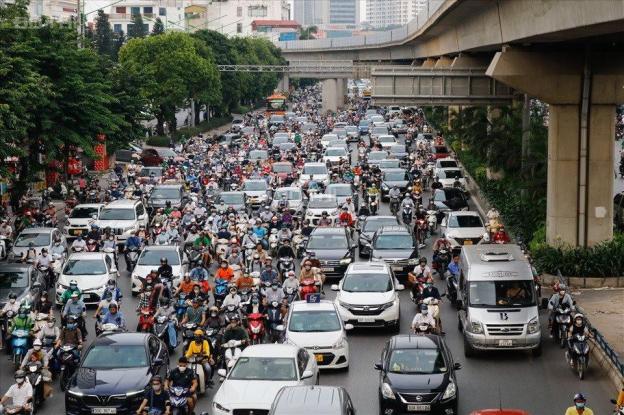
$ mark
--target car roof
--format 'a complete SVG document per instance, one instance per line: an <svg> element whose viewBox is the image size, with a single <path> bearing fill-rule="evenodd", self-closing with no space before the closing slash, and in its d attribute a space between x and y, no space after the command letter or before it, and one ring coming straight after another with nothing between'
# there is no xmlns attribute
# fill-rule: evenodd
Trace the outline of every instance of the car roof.
<svg viewBox="0 0 624 415"><path fill-rule="evenodd" d="M452 216L475 216L480 217L479 213L475 211L452 211L447 213L449 217Z"/></svg>
<svg viewBox="0 0 624 415"><path fill-rule="evenodd" d="M297 346L289 344L275 344L263 344L253 345L249 346L243 350L241 356L248 357L285 357L296 358L299 349Z"/></svg>
<svg viewBox="0 0 624 415"><path fill-rule="evenodd" d="M142 250L145 251L149 250L154 251L159 251L178 250L180 247L177 245L148 245Z"/></svg>
<svg viewBox="0 0 624 415"><path fill-rule="evenodd" d="M305 164L304 162L304 167L307 166L325 166L326 168L326 164L322 162L306 162Z"/></svg>
<svg viewBox="0 0 624 415"><path fill-rule="evenodd" d="M323 310L336 310L335 306L333 302L328 300L322 300L318 303L309 303L303 300L298 301L293 301L290 306L291 310L294 311Z"/></svg>
<svg viewBox="0 0 624 415"><path fill-rule="evenodd" d="M388 265L384 262L380 261L372 261L368 262L364 262L354 263L350 264L345 274L346 275L353 273L363 274L370 273L378 274L382 272L390 274L390 269Z"/></svg>
<svg viewBox="0 0 624 415"><path fill-rule="evenodd" d="M103 260L107 255L106 253L100 252L75 252L70 254L68 259L79 260L92 260L96 259Z"/></svg>
<svg viewBox="0 0 624 415"><path fill-rule="evenodd" d="M365 221L379 221L383 220L392 219L397 220L396 216L369 216L365 218Z"/></svg>
<svg viewBox="0 0 624 415"><path fill-rule="evenodd" d="M341 227L316 227L311 233L311 235L322 234L337 234L346 235L345 230L345 228Z"/></svg>
<svg viewBox="0 0 624 415"><path fill-rule="evenodd" d="M400 168L389 168L384 170L384 173L395 173L406 172L406 169Z"/></svg>
<svg viewBox="0 0 624 415"><path fill-rule="evenodd" d="M298 386L287 386L280 389L274 402L273 408L275 415L307 415L312 413L319 414L342 414L342 409L345 404L347 392L344 388L335 386L303 385Z"/></svg>
<svg viewBox="0 0 624 415"><path fill-rule="evenodd" d="M339 146L330 146L332 147L328 147L324 150L326 151L330 150L334 150L338 149L343 150L346 152L346 151L345 147Z"/></svg>
<svg viewBox="0 0 624 415"><path fill-rule="evenodd" d="M107 208L126 207L133 207L140 202L137 200L124 199L120 199L111 202L106 205Z"/></svg>
<svg viewBox="0 0 624 415"><path fill-rule="evenodd" d="M438 162L451 161L457 163L457 162L458 161L451 157L445 157L436 160L436 164Z"/></svg>
<svg viewBox="0 0 624 415"><path fill-rule="evenodd" d="M105 205L104 203L85 203L83 204L79 204L73 207L75 208L72 209L81 208L99 208Z"/></svg>
<svg viewBox="0 0 624 415"><path fill-rule="evenodd" d="M230 195L245 195L245 193L241 191L222 191L224 192L220 192L219 195L225 195L223 194Z"/></svg>
<svg viewBox="0 0 624 415"><path fill-rule="evenodd" d="M22 234L33 234L50 233L56 229L57 228L47 227L36 227L32 228L28 228L24 229L19 233Z"/></svg>
<svg viewBox="0 0 624 415"><path fill-rule="evenodd" d="M3 262L5 263L0 263L0 272L13 271L26 271L30 268L32 268L32 264L22 263L13 263Z"/></svg>
<svg viewBox="0 0 624 415"><path fill-rule="evenodd" d="M378 234L409 234L410 232L409 228L405 225L393 225L391 226L383 226L379 229L377 231Z"/></svg>
<svg viewBox="0 0 624 415"><path fill-rule="evenodd" d="M352 188L352 185L349 183L332 183L328 185L327 185L326 189L332 187L332 188L337 187L347 187Z"/></svg>
<svg viewBox="0 0 624 415"><path fill-rule="evenodd" d="M299 187L292 186L288 186L286 187L279 187L276 189L276 193L278 191L296 191L294 190L301 192L301 188Z"/></svg>
<svg viewBox="0 0 624 415"><path fill-rule="evenodd" d="M310 200L321 200L336 199L336 196L331 194L321 193L317 193L319 194L314 194L310 195Z"/></svg>
<svg viewBox="0 0 624 415"><path fill-rule="evenodd" d="M439 349L442 341L440 337L436 335L428 334L423 335L421 334L415 335L407 334L394 335L390 340L390 349Z"/></svg>
<svg viewBox="0 0 624 415"><path fill-rule="evenodd" d="M153 187L153 189L162 188L180 188L183 186L180 184L158 184Z"/></svg>
<svg viewBox="0 0 624 415"><path fill-rule="evenodd" d="M134 332L124 332L120 333L117 332L113 333L104 333L97 337L92 343L92 347L99 344L112 345L116 344L125 345L145 345L146 341L150 334L146 333Z"/></svg>

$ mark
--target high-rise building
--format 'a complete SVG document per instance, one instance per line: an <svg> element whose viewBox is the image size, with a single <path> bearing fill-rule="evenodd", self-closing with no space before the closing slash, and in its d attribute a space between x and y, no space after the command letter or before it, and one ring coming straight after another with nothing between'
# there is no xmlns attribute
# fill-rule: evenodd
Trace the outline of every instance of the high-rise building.
<svg viewBox="0 0 624 415"><path fill-rule="evenodd" d="M337 24L354 25L359 23L359 13L360 15L359 6L359 0L329 0L329 24Z"/></svg>
<svg viewBox="0 0 624 415"><path fill-rule="evenodd" d="M427 0L366 0L366 20L373 28L382 28L390 26L403 25L414 19L421 10L426 7Z"/></svg>
<svg viewBox="0 0 624 415"><path fill-rule="evenodd" d="M355 25L359 23L359 17L360 11L359 4L360 0L294 0L294 19L303 26L335 24L342 25Z"/></svg>
<svg viewBox="0 0 624 415"><path fill-rule="evenodd" d="M202 0L190 0L189 3L194 4L207 4L207 20L203 28L214 30L227 35L238 36L247 36L253 34L252 22L256 20L291 20L291 14L290 5L288 0L217 0L210 1ZM195 30L198 28L189 28Z"/></svg>

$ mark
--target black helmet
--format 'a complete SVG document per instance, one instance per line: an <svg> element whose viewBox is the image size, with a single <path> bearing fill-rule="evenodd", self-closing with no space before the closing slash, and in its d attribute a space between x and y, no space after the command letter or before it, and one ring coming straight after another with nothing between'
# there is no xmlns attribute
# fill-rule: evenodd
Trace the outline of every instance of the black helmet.
<svg viewBox="0 0 624 415"><path fill-rule="evenodd" d="M16 379L21 378L25 378L26 376L26 372L20 369L15 372L14 377Z"/></svg>
<svg viewBox="0 0 624 415"><path fill-rule="evenodd" d="M167 264L168 260L166 257L161 257L160 262L166 264Z"/></svg>
<svg viewBox="0 0 624 415"><path fill-rule="evenodd" d="M8 296L9 299L17 299L17 297L16 293L12 292L10 292Z"/></svg>

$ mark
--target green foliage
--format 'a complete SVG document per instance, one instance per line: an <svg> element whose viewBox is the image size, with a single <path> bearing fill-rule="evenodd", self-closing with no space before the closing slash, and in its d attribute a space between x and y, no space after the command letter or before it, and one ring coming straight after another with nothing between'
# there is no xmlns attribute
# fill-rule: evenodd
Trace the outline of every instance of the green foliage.
<svg viewBox="0 0 624 415"><path fill-rule="evenodd" d="M107 56L114 60L116 53L114 45L115 45L115 37L110 25L107 14L101 9L97 11L97 16L95 19L95 31L93 35L93 42L95 49L99 55Z"/></svg>
<svg viewBox="0 0 624 415"><path fill-rule="evenodd" d="M159 16L154 20L154 24L152 30L151 35L157 35L161 34L165 32L165 28L163 23Z"/></svg>
<svg viewBox="0 0 624 415"><path fill-rule="evenodd" d="M201 122L197 126L178 129L171 137L167 136L152 136L147 139L147 144L153 146L169 146L171 140L173 137L174 142L181 141L198 135L231 123L233 117L229 116L225 116L223 117L214 117L209 120Z"/></svg>
<svg viewBox="0 0 624 415"><path fill-rule="evenodd" d="M141 38L146 37L148 33L144 25L144 22L141 14L137 13L132 16L132 24L128 25L128 39L137 38Z"/></svg>

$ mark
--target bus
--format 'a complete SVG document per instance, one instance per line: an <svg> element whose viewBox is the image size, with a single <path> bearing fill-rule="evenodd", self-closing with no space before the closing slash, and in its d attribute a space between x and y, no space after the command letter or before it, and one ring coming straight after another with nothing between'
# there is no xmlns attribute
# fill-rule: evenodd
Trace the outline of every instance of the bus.
<svg viewBox="0 0 624 415"><path fill-rule="evenodd" d="M287 110L287 102L286 104L287 99L284 95L278 94L274 94L266 98L266 112L268 116L275 115L284 115Z"/></svg>

